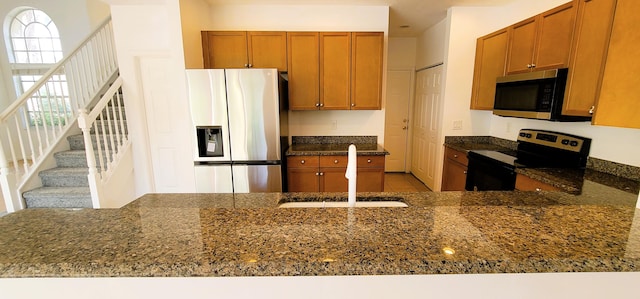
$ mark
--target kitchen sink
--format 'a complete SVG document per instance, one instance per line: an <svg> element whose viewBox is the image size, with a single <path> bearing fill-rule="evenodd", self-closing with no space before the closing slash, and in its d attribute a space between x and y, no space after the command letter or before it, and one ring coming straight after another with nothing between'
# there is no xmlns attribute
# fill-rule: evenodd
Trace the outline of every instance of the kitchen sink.
<svg viewBox="0 0 640 299"><path fill-rule="evenodd" d="M279 205L280 208L328 208L341 207L343 208L348 207L348 203L346 199L331 197L326 198L292 198L291 201L285 202ZM356 199L355 207L409 207L406 203L402 202L400 197L368 197L360 198L360 197Z"/></svg>

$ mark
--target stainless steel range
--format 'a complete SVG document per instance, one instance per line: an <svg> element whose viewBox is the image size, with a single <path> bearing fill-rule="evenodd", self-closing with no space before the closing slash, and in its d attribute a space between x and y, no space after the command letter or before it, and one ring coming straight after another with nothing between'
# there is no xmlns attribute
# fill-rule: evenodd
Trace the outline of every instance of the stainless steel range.
<svg viewBox="0 0 640 299"><path fill-rule="evenodd" d="M508 190L515 190L516 168L572 168L585 169L592 139L563 133L532 129L522 129L519 133L517 140L517 150L514 156L503 152L487 150L471 150L468 155L469 161L465 189L469 191Z"/></svg>

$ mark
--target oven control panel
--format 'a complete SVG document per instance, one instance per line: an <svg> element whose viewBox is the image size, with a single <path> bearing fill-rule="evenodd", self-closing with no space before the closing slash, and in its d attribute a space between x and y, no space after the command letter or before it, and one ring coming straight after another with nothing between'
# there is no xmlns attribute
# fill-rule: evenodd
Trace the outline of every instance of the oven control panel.
<svg viewBox="0 0 640 299"><path fill-rule="evenodd" d="M590 146L590 139L578 136L556 132L530 129L522 129L519 133L517 140L520 142L527 142L574 152L581 152L585 146Z"/></svg>

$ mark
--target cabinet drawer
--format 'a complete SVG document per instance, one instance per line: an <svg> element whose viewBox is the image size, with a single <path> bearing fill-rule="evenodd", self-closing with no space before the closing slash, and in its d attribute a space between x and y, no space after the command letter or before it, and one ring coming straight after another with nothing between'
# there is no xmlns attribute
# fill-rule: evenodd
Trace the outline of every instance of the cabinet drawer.
<svg viewBox="0 0 640 299"><path fill-rule="evenodd" d="M560 189L556 187L539 181L531 178L524 175L518 174L516 178L515 189L522 191L560 191Z"/></svg>
<svg viewBox="0 0 640 299"><path fill-rule="evenodd" d="M348 160L348 156L320 156L320 167L329 167L346 168L347 166Z"/></svg>
<svg viewBox="0 0 640 299"><path fill-rule="evenodd" d="M385 160L385 156L358 156L357 159L357 164L358 168L384 168Z"/></svg>
<svg viewBox="0 0 640 299"><path fill-rule="evenodd" d="M446 158L457 162L465 166L468 166L468 158L466 153L456 150L450 148L446 148L446 152L445 154Z"/></svg>
<svg viewBox="0 0 640 299"><path fill-rule="evenodd" d="M290 167L312 167L316 168L319 167L319 157L317 156L291 156L287 158L287 166Z"/></svg>

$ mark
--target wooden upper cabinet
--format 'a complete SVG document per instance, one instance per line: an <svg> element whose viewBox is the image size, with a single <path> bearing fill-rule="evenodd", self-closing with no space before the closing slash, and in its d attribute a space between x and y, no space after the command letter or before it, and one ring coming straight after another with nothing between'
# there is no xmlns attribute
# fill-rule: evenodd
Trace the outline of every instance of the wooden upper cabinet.
<svg viewBox="0 0 640 299"><path fill-rule="evenodd" d="M591 116L596 100L604 67L616 2L616 0L580 0L579 4L575 30L569 62L569 70L562 114L574 116Z"/></svg>
<svg viewBox="0 0 640 299"><path fill-rule="evenodd" d="M638 13L640 9L640 0L618 0L616 6L612 29L601 88L592 124L632 128L640 128L640 102L638 98L640 94L640 60L640 30L637 30L637 25L640 20Z"/></svg>
<svg viewBox="0 0 640 299"><path fill-rule="evenodd" d="M317 110L319 106L319 34L316 32L287 32L287 43L289 90L289 106L291 110Z"/></svg>
<svg viewBox="0 0 640 299"><path fill-rule="evenodd" d="M506 28L485 36L478 38L477 42L475 64L471 103L471 109L484 110L492 110L494 104L496 80L497 77L504 76L508 41L508 32Z"/></svg>
<svg viewBox="0 0 640 299"><path fill-rule="evenodd" d="M287 71L287 47L286 32L257 32L249 31L247 34L248 45L247 43L248 53L248 59L249 67L256 68L276 68L280 71Z"/></svg>
<svg viewBox="0 0 640 299"><path fill-rule="evenodd" d="M351 33L347 32L329 32L320 34L320 109L330 110L335 109L348 110L350 106L350 89L351 67Z"/></svg>
<svg viewBox="0 0 640 299"><path fill-rule="evenodd" d="M557 7L548 11L513 25L509 28L511 36L509 47L506 73L510 74L541 70L567 67L575 21L576 9L574 1Z"/></svg>
<svg viewBox="0 0 640 299"><path fill-rule="evenodd" d="M247 57L247 37L246 32L211 31L202 31L203 56L204 60L204 68L245 68L248 62Z"/></svg>
<svg viewBox="0 0 640 299"><path fill-rule="evenodd" d="M352 56L351 94L351 109L364 110L370 110L381 109L382 72L383 70L383 59L384 37L382 32L354 32L352 35Z"/></svg>
<svg viewBox="0 0 640 299"><path fill-rule="evenodd" d="M204 67L209 68L276 68L281 71L287 71L286 38L286 32L255 32L233 31L202 31Z"/></svg>

